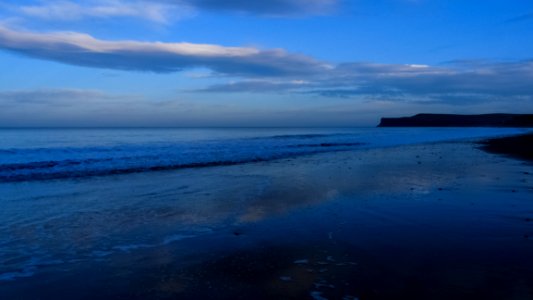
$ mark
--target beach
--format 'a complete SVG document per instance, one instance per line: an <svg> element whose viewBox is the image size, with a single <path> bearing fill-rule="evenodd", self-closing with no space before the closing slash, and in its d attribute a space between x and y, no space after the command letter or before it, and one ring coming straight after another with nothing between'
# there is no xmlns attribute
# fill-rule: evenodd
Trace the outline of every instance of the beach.
<svg viewBox="0 0 533 300"><path fill-rule="evenodd" d="M143 172L83 178L10 182L0 184L4 209L0 231L9 234L0 240L3 263L0 285L1 299L395 299L533 299L533 165L531 161L485 151L479 138L391 145L284 157L271 160L154 172ZM30 207L39 213L24 214Z"/></svg>
<svg viewBox="0 0 533 300"><path fill-rule="evenodd" d="M0 111L0 300L504 300L533 300L533 1L325 0L0 0Z"/></svg>

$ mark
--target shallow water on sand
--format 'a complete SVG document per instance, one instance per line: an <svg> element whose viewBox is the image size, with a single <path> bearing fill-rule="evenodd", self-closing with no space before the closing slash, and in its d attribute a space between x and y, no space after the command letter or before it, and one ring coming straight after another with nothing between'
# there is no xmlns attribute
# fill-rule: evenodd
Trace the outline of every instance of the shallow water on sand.
<svg viewBox="0 0 533 300"><path fill-rule="evenodd" d="M148 298L213 299L356 299L474 299L533 299L533 238L532 166L523 162L485 153L466 141L428 144L353 149L246 164L70 179L0 183L0 200L4 209L0 213L0 294L10 299L144 299Z"/></svg>

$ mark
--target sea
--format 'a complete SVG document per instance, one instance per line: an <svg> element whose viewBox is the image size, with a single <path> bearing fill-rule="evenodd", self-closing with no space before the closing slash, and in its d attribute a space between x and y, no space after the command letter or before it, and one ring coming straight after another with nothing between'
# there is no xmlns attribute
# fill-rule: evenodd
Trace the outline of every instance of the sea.
<svg viewBox="0 0 533 300"><path fill-rule="evenodd" d="M297 201L305 193L322 193L319 188L323 183L298 183L298 176L287 175L284 182L294 180L291 184L299 192L291 195L292 188L286 188L282 195L267 191L275 182L276 172L292 172L306 175L306 169L289 165L296 160L327 154L351 153L355 157L362 151L441 142L461 142L524 133L531 130L516 128L96 128L25 128L21 129L0 129L0 286L9 291L11 284L37 276L47 278L85 268L93 263L106 265L109 260L119 262L121 256L151 249L160 249L204 236L213 237L204 245L179 248L180 258L194 255L198 249L217 247L216 236L228 232L236 236L242 235L238 224L263 220L286 210L282 204L271 205L269 210L253 201L275 201L284 197L290 201ZM269 175L260 170L281 160L284 166L269 169ZM251 244L261 244L259 240L247 241ZM303 196L313 200L314 195Z"/></svg>
<svg viewBox="0 0 533 300"><path fill-rule="evenodd" d="M66 179L168 170L241 164L327 152L346 151L369 148L387 147L411 144L500 136L525 132L525 129L495 128L309 128L269 128L181 129L170 128L148 129L0 129L0 183L56 179Z"/></svg>

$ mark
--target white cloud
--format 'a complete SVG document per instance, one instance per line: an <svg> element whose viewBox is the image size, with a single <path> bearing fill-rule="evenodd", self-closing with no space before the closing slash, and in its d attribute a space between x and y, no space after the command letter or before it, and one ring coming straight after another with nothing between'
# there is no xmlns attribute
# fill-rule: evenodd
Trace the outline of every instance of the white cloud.
<svg viewBox="0 0 533 300"><path fill-rule="evenodd" d="M189 68L207 68L219 73L240 76L283 76L321 71L327 65L307 56L289 53L282 49L273 49L265 50L249 47L227 47L208 44L174 43L130 41L112 41L100 40L86 34L71 32L39 33L15 30L0 25L0 48L32 57L60 62L75 65L109 69L166 72L174 72Z"/></svg>
<svg viewBox="0 0 533 300"><path fill-rule="evenodd" d="M31 3L23 5L13 4L5 6L23 16L50 21L76 21L91 18L118 18L125 17L142 19L162 24L166 24L193 15L197 11L206 10L224 12L234 12L255 15L277 17L289 16L322 15L331 13L337 5L340 0L215 0L76 0L36 0Z"/></svg>
<svg viewBox="0 0 533 300"><path fill-rule="evenodd" d="M140 18L159 23L168 23L172 20L182 17L190 13L190 9L185 6L146 1L100 0L84 1L78 2L61 0L59 1L44 1L31 5L18 6L13 8L26 16L48 20L57 21L74 21L89 18L106 18L127 17Z"/></svg>
<svg viewBox="0 0 533 300"><path fill-rule="evenodd" d="M207 44L149 42L128 40L116 41L98 39L86 34L71 32L38 33L11 29L0 24L0 48L31 57L74 65L108 69L167 73L185 70L192 72L184 75L194 78L229 76L232 82L209 86L198 91L203 92L238 92L279 93L324 96L330 98L359 98L428 103L469 104L487 102L512 102L529 103L533 102L533 60L502 62L474 61L457 61L435 66L419 64L383 64L355 62L331 65L304 55L291 53L281 49L262 49L251 47L229 47Z"/></svg>

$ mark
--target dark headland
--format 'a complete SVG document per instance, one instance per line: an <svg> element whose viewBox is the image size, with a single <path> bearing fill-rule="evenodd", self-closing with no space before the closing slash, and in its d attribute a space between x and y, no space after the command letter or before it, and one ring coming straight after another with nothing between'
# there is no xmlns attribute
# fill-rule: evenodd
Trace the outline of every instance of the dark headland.
<svg viewBox="0 0 533 300"><path fill-rule="evenodd" d="M487 114L469 115L447 114L418 114L410 117L390 118L382 118L378 127L533 127L533 114Z"/></svg>

